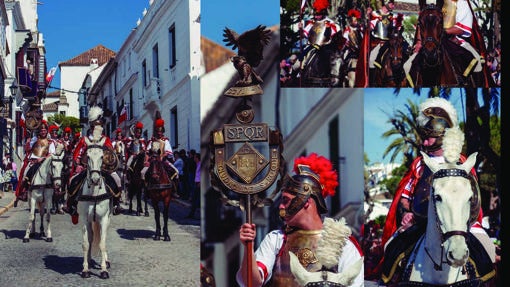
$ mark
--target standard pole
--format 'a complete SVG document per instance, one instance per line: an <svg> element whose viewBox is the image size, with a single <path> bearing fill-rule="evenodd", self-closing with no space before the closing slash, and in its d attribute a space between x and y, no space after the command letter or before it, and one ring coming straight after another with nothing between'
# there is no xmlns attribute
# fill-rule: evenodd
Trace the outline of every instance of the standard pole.
<svg viewBox="0 0 510 287"><path fill-rule="evenodd" d="M253 252L252 254L253 246L253 241L248 241L246 247L248 251L247 254L247 287L252 287L252 258ZM246 207L245 211L246 215L246 219L247 223L251 224L252 223L251 204L251 195L247 193L246 198Z"/></svg>

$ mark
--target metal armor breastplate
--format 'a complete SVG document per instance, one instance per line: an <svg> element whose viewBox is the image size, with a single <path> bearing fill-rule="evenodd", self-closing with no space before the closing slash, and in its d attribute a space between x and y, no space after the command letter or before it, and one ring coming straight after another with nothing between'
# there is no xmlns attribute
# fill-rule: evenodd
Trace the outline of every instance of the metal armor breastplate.
<svg viewBox="0 0 510 287"><path fill-rule="evenodd" d="M309 43L313 45L317 45L321 46L325 44L330 40L325 38L325 34L327 26L326 25L325 21L317 21L319 22L315 22L310 30L308 38Z"/></svg>
<svg viewBox="0 0 510 287"><path fill-rule="evenodd" d="M411 208L414 214L424 219L427 217L428 205L429 196L430 194L431 182L433 174L431 170L425 165L422 175L418 181L415 187Z"/></svg>
<svg viewBox="0 0 510 287"><path fill-rule="evenodd" d="M316 271L320 270L322 266L318 261L315 254L317 248L317 244L321 236L321 230L306 231L304 230L297 230L287 235L287 238L277 259L273 269L273 273L270 286L275 286L296 287L300 286L296 281L290 269L290 257L288 252L290 251L297 255L301 264L309 271Z"/></svg>
<svg viewBox="0 0 510 287"><path fill-rule="evenodd" d="M49 143L48 139L38 139L32 148L32 154L38 157L44 157L48 155L49 151Z"/></svg>
<svg viewBox="0 0 510 287"><path fill-rule="evenodd" d="M141 148L141 143L139 139L136 139L131 143L130 148L130 154L135 155L136 155L140 152Z"/></svg>
<svg viewBox="0 0 510 287"><path fill-rule="evenodd" d="M156 140L159 142L160 146L160 153L162 159L163 157L163 156L165 153L165 140L161 139Z"/></svg>
<svg viewBox="0 0 510 287"><path fill-rule="evenodd" d="M445 0L442 8L443 18L443 28L445 29L450 28L454 26L456 22L456 16L457 0Z"/></svg>

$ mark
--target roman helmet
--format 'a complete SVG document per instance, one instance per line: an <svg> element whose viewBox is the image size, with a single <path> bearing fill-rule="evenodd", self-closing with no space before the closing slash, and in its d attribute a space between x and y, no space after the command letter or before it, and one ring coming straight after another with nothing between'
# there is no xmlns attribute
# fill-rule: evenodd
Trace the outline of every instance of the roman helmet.
<svg viewBox="0 0 510 287"><path fill-rule="evenodd" d="M162 120L161 115L159 111L156 111L156 115L153 128L153 133L154 135L159 131L165 132L165 128L164 127L165 123L163 119Z"/></svg>
<svg viewBox="0 0 510 287"><path fill-rule="evenodd" d="M50 134L55 131L59 132L58 131L59 127L57 125L53 124L49 126L48 131Z"/></svg>
<svg viewBox="0 0 510 287"><path fill-rule="evenodd" d="M38 128L39 131L44 128L45 129L49 132L49 125L46 120L42 119Z"/></svg>
<svg viewBox="0 0 510 287"><path fill-rule="evenodd" d="M433 152L439 150L442 146L443 139L446 129L451 128L458 127L457 116L457 112L451 103L445 99L435 97L437 98L430 98L423 102L419 107L420 111L417 120L419 131L422 141L431 137L437 139L434 145L426 147L422 145L423 150L426 152Z"/></svg>
<svg viewBox="0 0 510 287"><path fill-rule="evenodd" d="M70 127L65 127L64 130L64 134L68 134L66 135L71 136L72 130Z"/></svg>
<svg viewBox="0 0 510 287"><path fill-rule="evenodd" d="M308 157L299 157L294 162L294 168L295 176L286 175L283 180L282 191L290 193L296 196L285 210L280 210L280 215L282 218L286 216L292 216L302 209L308 198L312 197L316 202L320 215L328 212L325 200L325 197L334 195L338 184L338 177L337 172L333 169L333 165L329 160L312 152Z"/></svg>
<svg viewBox="0 0 510 287"><path fill-rule="evenodd" d="M327 9L329 6L329 1L327 0L315 0L313 4L312 5L314 9L316 15L327 15Z"/></svg>

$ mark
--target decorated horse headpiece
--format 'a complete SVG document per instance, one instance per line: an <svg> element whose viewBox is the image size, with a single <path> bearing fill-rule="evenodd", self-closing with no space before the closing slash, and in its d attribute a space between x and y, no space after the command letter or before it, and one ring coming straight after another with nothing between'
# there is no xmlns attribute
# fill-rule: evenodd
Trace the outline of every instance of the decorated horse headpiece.
<svg viewBox="0 0 510 287"><path fill-rule="evenodd" d="M316 251L316 255L317 259L323 267L320 271L314 272L307 271L301 264L298 258L293 252L289 251L290 259L290 269L300 286L311 287L327 287L325 286L337 287L350 286L356 277L360 274L363 262L363 258L361 258L345 269L341 272L337 272L338 260L347 241L352 232L345 222L345 218L341 218L338 221L332 218L325 217L321 235Z"/></svg>
<svg viewBox="0 0 510 287"><path fill-rule="evenodd" d="M89 125L92 126L101 125L104 123L103 120L103 109L97 106L94 106L90 108L88 115Z"/></svg>
<svg viewBox="0 0 510 287"><path fill-rule="evenodd" d="M451 103L445 99L441 98L429 98L420 105L420 112L417 118L417 121L421 138L423 141L427 138L437 138L436 142L431 146L423 147L424 151L431 152L441 149L443 139L446 129L451 128L458 127L457 116L457 112Z"/></svg>
<svg viewBox="0 0 510 287"><path fill-rule="evenodd" d="M283 180L282 191L287 192L296 196L285 210L280 210L280 217L295 215L304 205L311 196L316 202L320 214L327 213L328 210L324 198L328 196L333 196L336 192L335 188L338 186L338 177L336 172L333 168L332 163L325 157L313 153L306 157L299 157L294 162L294 170L295 174L292 177L287 174Z"/></svg>

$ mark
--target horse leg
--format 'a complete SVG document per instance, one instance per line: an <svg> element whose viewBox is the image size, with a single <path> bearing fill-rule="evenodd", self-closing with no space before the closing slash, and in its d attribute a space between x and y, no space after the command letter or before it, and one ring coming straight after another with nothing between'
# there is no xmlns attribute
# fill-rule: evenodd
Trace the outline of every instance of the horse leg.
<svg viewBox="0 0 510 287"><path fill-rule="evenodd" d="M90 258L91 260L91 249L90 251L92 240L93 240L92 233L92 227L90 223L86 222L85 223L82 228L83 241L82 246L84 256L83 259L83 267L81 275L82 278L89 278L90 276L89 263ZM86 217L83 219L87 221Z"/></svg>
<svg viewBox="0 0 510 287"><path fill-rule="evenodd" d="M29 242L31 237L33 238L33 232L32 234L33 225L35 221L35 199L31 198L31 193L29 194L30 202L30 206L29 221L23 241L25 243Z"/></svg>
<svg viewBox="0 0 510 287"><path fill-rule="evenodd" d="M145 212L145 217L149 217L149 212L147 200L147 193L146 195L145 190L141 191L144 192L144 199L143 197Z"/></svg>
<svg viewBox="0 0 510 287"><path fill-rule="evenodd" d="M50 201L46 201L46 210L45 214L46 224L46 242L51 242L53 241L52 238L50 222L51 220L51 214L52 213L48 212L51 202L50 204ZM41 230L42 228L41 234L44 234L44 227L41 223ZM49 196L51 196L51 192L48 192Z"/></svg>
<svg viewBox="0 0 510 287"><path fill-rule="evenodd" d="M168 225L169 211L169 207L170 199L166 199L164 202L163 217L164 226L163 227L163 231L164 241L171 241L168 231Z"/></svg>
<svg viewBox="0 0 510 287"><path fill-rule="evenodd" d="M160 215L159 202L153 201L154 212L154 216L156 225L156 232L155 230L154 240L159 241L161 237L161 232Z"/></svg>
<svg viewBox="0 0 510 287"><path fill-rule="evenodd" d="M129 207L128 212L129 214L133 214L133 193L131 192L134 192L130 189L134 188L130 186L129 189L128 195L129 203Z"/></svg>
<svg viewBox="0 0 510 287"><path fill-rule="evenodd" d="M101 254L101 269L100 278L104 279L108 279L109 278L109 274L107 270L110 266L108 259L106 248L106 239L107 231L109 223L109 218L106 216L101 219L100 224L100 237L99 246Z"/></svg>
<svg viewBox="0 0 510 287"><path fill-rule="evenodd" d="M142 202L141 196L142 198L142 192L141 187L138 187L138 189L136 193L137 207L136 215L139 216L143 213Z"/></svg>

